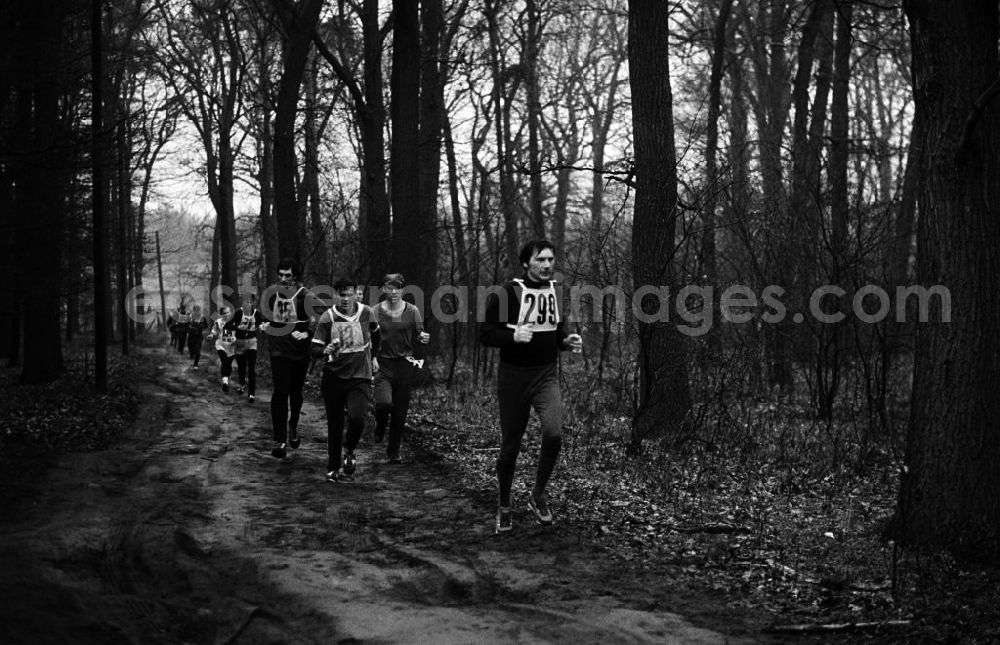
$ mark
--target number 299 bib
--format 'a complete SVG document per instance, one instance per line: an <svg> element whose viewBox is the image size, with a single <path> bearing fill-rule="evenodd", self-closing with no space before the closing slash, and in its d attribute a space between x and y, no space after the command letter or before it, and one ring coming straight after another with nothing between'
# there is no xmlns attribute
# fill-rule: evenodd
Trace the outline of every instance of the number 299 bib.
<svg viewBox="0 0 1000 645"><path fill-rule="evenodd" d="M560 320L555 289L553 283L541 288L527 287L521 279L514 280L521 288L520 303L517 324L507 324L512 330L518 326L530 325L534 332L554 331Z"/></svg>

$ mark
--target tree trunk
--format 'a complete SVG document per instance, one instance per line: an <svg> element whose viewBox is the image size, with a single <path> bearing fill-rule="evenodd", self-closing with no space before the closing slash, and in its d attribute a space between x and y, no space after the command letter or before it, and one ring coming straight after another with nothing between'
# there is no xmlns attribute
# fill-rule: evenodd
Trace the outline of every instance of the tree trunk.
<svg viewBox="0 0 1000 645"><path fill-rule="evenodd" d="M259 168L257 177L260 195L259 215L264 261L264 274L269 279L275 275L280 257L278 245L277 223L275 219L273 207L274 202L273 179L273 153L271 123L271 112L269 108L263 106L261 116L261 127L258 152Z"/></svg>
<svg viewBox="0 0 1000 645"><path fill-rule="evenodd" d="M672 93L669 74L669 6L659 0L629 0L628 56L631 86L636 185L632 233L633 291L647 285L670 287L672 294L675 283L673 262L677 216L677 176L672 109ZM640 364L640 389L632 439L633 448L638 448L644 438L659 429L676 437L691 406L684 341L673 322L660 317L663 322L639 322ZM656 312L658 305L651 309L642 311Z"/></svg>
<svg viewBox="0 0 1000 645"><path fill-rule="evenodd" d="M542 25L540 11L537 0L526 0L525 10L527 19L524 47L524 66L526 77L526 106L529 139L528 146L528 167L530 178L530 216L533 234L536 239L546 239L545 221L542 207L542 184L540 150L540 135L542 111L540 97L539 66L540 50L542 39ZM561 252L562 248L558 243L555 247Z"/></svg>
<svg viewBox="0 0 1000 645"><path fill-rule="evenodd" d="M511 276L518 274L522 271L518 261L519 239L517 210L513 171L512 145L509 140L509 125L505 125L505 116L509 119L510 106L505 104L504 72L501 68L498 15L499 7L496 0L486 0L483 10L487 21L490 48L489 52L493 87L492 91L494 124L499 171L500 205L505 227L503 245L506 256L507 274Z"/></svg>
<svg viewBox="0 0 1000 645"><path fill-rule="evenodd" d="M321 135L318 119L317 71L317 62L313 57L310 62L306 79L305 143L303 177L304 196L308 197L308 215L310 235L310 249L312 282L319 284L330 284L331 273L325 223L322 216L319 176L319 147Z"/></svg>
<svg viewBox="0 0 1000 645"><path fill-rule="evenodd" d="M390 84L391 101L390 116L392 128L390 171L392 218L392 270L400 270L409 280L418 281L425 271L420 266L424 259L414 251L424 253L429 245L435 247L434 222L425 222L421 211L420 178L420 75L421 71L419 19L417 3L407 0L393 0L394 18L392 60Z"/></svg>
<svg viewBox="0 0 1000 645"><path fill-rule="evenodd" d="M364 105L358 106L363 160L361 191L361 210L360 225L367 261L366 271L369 283L373 283L388 271L391 252L391 214L386 178L385 135L386 112L383 93L384 83L382 72L382 36L380 32L378 0L365 0L362 9L362 23L364 50Z"/></svg>
<svg viewBox="0 0 1000 645"><path fill-rule="evenodd" d="M996 561L1000 555L1000 445L997 439L997 419L1000 415L1000 327L1000 294L996 277L1000 274L1000 172L995 151L1000 149L1000 103L985 94L997 81L998 4L991 0L962 3L903 2L910 25L915 111L922 135L918 225L917 282L925 286L942 285L950 291L950 324L937 306L931 307L931 323L917 326L911 413L896 524L905 543L945 547L967 556Z"/></svg>
<svg viewBox="0 0 1000 645"><path fill-rule="evenodd" d="M732 0L722 0L716 20L712 48L711 71L710 75L705 158L706 172L706 193L700 254L701 268L698 278L717 291L718 281L716 262L716 216L719 188L717 165L716 161L718 140L718 123L721 110L721 86L726 44L727 24L732 7ZM720 320L716 314L718 307L717 296L713 296L711 303L704 303L712 308L713 314L712 320ZM714 326L709 332L709 341L713 346L717 345L718 333Z"/></svg>
<svg viewBox="0 0 1000 645"><path fill-rule="evenodd" d="M442 51L443 8L441 0L425 0L421 5L420 77L418 148L419 181L418 194L420 202L419 223L421 229L417 244L423 251L422 258L411 252L401 257L395 257L396 264L405 275L410 271L414 280L425 292L424 302L419 303L427 330L437 339L439 328L436 318L429 312L430 297L439 285L438 268L439 257L437 232L439 227L438 206L442 133L445 118L444 86L445 80L442 59L447 58L447 52ZM432 354L440 348L435 342L427 348ZM398 262L405 258L406 267ZM396 238L397 246L401 240Z"/></svg>
<svg viewBox="0 0 1000 645"><path fill-rule="evenodd" d="M843 279L843 272L846 265L849 209L848 172L849 125L849 104L850 56L852 43L851 24L853 6L851 2L842 2L838 7L832 102L830 126L829 181L831 193L832 262L833 272L832 279L835 284Z"/></svg>
<svg viewBox="0 0 1000 645"><path fill-rule="evenodd" d="M279 13L286 35L283 65L275 111L273 143L274 147L274 191L279 253L280 257L289 257L301 262L303 258L300 233L295 181L297 165L295 151L295 124L299 90L303 77L314 30L318 21L323 0L303 0L295 7Z"/></svg>
<svg viewBox="0 0 1000 645"><path fill-rule="evenodd" d="M92 0L90 21L91 41L91 124L92 208L93 212L92 227L94 306L95 391L99 394L107 393L107 338L105 328L105 314L107 298L105 248L103 157L103 64L102 3L98 0Z"/></svg>
<svg viewBox="0 0 1000 645"><path fill-rule="evenodd" d="M21 25L28 37L31 75L29 82L32 106L31 150L26 160L24 183L19 191L19 204L23 226L19 243L24 271L34 284L45 287L24 290L24 319L32 322L24 325L22 383L33 384L53 381L62 373L63 367L60 325L60 302L64 213L63 187L68 183L68 167L61 151L67 143L59 113L60 83L60 56L66 7L63 2L52 2L41 12L34 6L24 7Z"/></svg>

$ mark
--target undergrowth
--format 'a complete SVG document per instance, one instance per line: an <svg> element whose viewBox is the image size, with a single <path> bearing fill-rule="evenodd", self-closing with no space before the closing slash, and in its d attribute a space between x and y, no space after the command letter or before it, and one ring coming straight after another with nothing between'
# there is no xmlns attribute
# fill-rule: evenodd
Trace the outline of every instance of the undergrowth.
<svg viewBox="0 0 1000 645"><path fill-rule="evenodd" d="M853 639L875 642L994 642L1000 635L1000 573L995 568L957 561L944 554L902 549L885 535L896 504L902 427L872 429L870 411L861 403L844 403L831 420L815 419L806 396L781 398L739 391L734 382L696 372L694 378L696 425L682 441L665 436L647 438L638 453L631 439L631 409L620 384L599 384L584 366L564 360L561 378L565 404L563 452L549 491L554 511L608 549L624 566L663 569L665 585L724 595L728 603L770 611L776 633L797 626L796 638L824 638L811 634L824 626L852 624ZM422 443L456 463L466 487L495 496L494 466L499 438L494 378L463 373L447 391L441 384L416 391L409 420ZM532 482L541 437L533 417L523 442L514 489L515 504L523 502ZM901 420L905 383L899 382L887 418ZM847 377L841 399L857 401L864 384ZM825 638L844 639L841 630Z"/></svg>

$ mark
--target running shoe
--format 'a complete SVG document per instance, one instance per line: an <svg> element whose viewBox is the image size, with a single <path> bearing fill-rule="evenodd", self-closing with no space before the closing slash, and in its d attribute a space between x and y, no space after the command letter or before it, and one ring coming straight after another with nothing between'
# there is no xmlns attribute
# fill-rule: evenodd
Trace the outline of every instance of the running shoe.
<svg viewBox="0 0 1000 645"><path fill-rule="evenodd" d="M194 367L192 368L194 371L198 371L199 368L197 364L192 366Z"/></svg>
<svg viewBox="0 0 1000 645"><path fill-rule="evenodd" d="M285 458L287 454L286 447L286 443L277 443L271 452L272 456L280 459Z"/></svg>
<svg viewBox="0 0 1000 645"><path fill-rule="evenodd" d="M512 509L509 507L499 507L497 512L496 521L496 533L508 532L512 530Z"/></svg>
<svg viewBox="0 0 1000 645"><path fill-rule="evenodd" d="M338 472L332 470L327 472L325 477L325 481L332 483L337 483L339 479Z"/></svg>
<svg viewBox="0 0 1000 645"><path fill-rule="evenodd" d="M356 459L353 451L347 451L344 457L342 470L344 475L350 476L354 474L356 470Z"/></svg>
<svg viewBox="0 0 1000 645"><path fill-rule="evenodd" d="M243 385L239 385L237 388L236 392L239 394L243 394L245 390L244 386Z"/></svg>
<svg viewBox="0 0 1000 645"><path fill-rule="evenodd" d="M547 505L547 501L544 497L540 498L536 498L533 494L529 495L528 506L533 512L538 523L544 525L551 525L553 522L553 517Z"/></svg>
<svg viewBox="0 0 1000 645"><path fill-rule="evenodd" d="M300 440L297 431L297 427L289 427L289 444L292 449L298 449L300 445Z"/></svg>
<svg viewBox="0 0 1000 645"><path fill-rule="evenodd" d="M250 403L254 403L255 399L255 397L253 394L249 394L251 395L248 395L248 402Z"/></svg>

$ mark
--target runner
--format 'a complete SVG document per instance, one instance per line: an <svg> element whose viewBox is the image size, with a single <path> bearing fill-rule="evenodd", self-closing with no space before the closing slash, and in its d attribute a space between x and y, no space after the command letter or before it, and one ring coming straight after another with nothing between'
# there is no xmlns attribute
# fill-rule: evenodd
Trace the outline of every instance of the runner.
<svg viewBox="0 0 1000 645"><path fill-rule="evenodd" d="M416 360L413 354L414 343L428 344L430 336L424 331L421 313L416 306L401 299L404 282L402 274L394 273L384 276L382 290L385 299L374 307L381 334L381 341L378 356L379 369L375 376L375 410L376 426L374 432L375 443L382 443L388 428L387 458L389 464L401 464L400 447L408 409L415 370L422 366L422 361Z"/></svg>
<svg viewBox="0 0 1000 645"><path fill-rule="evenodd" d="M222 306L219 311L219 316L214 322L208 338L215 341L215 348L220 360L221 385L223 392L229 392L230 378L235 351L236 339L234 327L231 323L233 318L231 309L227 306Z"/></svg>
<svg viewBox="0 0 1000 645"><path fill-rule="evenodd" d="M187 348L187 335L191 321L191 314L187 309L185 304L181 302L176 312L174 320L174 328L176 336L176 349L182 356Z"/></svg>
<svg viewBox="0 0 1000 645"><path fill-rule="evenodd" d="M177 310L171 309L168 314L167 319L167 327L169 332L170 344L171 349L177 349L178 344L177 323L176 316L177 318Z"/></svg>
<svg viewBox="0 0 1000 645"><path fill-rule="evenodd" d="M313 355L324 358L321 391L324 399L328 429L328 460L326 480L332 482L353 481L356 468L355 449L363 432L373 374L378 371L378 354L381 335L375 315L371 308L358 302L357 280L342 277L335 284L336 304L321 315L313 342ZM346 405L347 411L347 431L344 437L344 411Z"/></svg>
<svg viewBox="0 0 1000 645"><path fill-rule="evenodd" d="M235 326L235 352L238 374L239 386L237 391L242 395L246 390L248 402L253 403L255 399L256 373L256 364L258 349L257 332L263 318L255 305L256 298L251 294L247 299L247 304L236 312L230 324Z"/></svg>
<svg viewBox="0 0 1000 645"><path fill-rule="evenodd" d="M524 245L518 257L525 271L524 277L503 285L503 301L494 293L488 297L480 340L484 345L501 348L498 369L498 396L501 436L500 451L496 466L499 489L499 506L496 518L497 533L512 530L512 517L510 496L517 458L532 407L540 420L542 438L535 483L527 502L539 523L547 525L553 522L545 490L561 449L561 429L563 409L556 364L559 350L582 351L582 339L579 334L566 334L560 315L553 275L554 257L552 244L545 240L536 240Z"/></svg>
<svg viewBox="0 0 1000 645"><path fill-rule="evenodd" d="M193 370L198 371L201 356L202 346L204 339L204 332L209 326L208 320L202 315L200 306L196 305L192 308L190 316L190 321L187 326L186 339L189 355L193 362Z"/></svg>
<svg viewBox="0 0 1000 645"><path fill-rule="evenodd" d="M270 408L275 446L270 453L276 458L284 458L287 454L287 447L298 448L300 444L298 425L303 400L302 392L308 368L313 322L307 311L307 299L310 295L307 289L297 281L299 270L294 260L287 258L280 260L277 269L279 282L267 289L262 321L258 328L266 333L271 368L273 389Z"/></svg>

